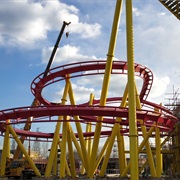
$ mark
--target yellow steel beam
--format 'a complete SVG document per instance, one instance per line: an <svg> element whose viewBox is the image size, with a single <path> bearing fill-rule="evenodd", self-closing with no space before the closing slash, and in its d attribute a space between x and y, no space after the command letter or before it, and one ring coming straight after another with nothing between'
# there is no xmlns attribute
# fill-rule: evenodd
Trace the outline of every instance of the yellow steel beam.
<svg viewBox="0 0 180 180"><path fill-rule="evenodd" d="M28 154L28 153L24 147L22 143L18 137L18 136L14 130L11 126L9 126L9 130L13 137L17 143L21 150L28 162L30 166L33 170L36 175L37 176L41 176L40 172L39 171L31 158Z"/></svg>
<svg viewBox="0 0 180 180"><path fill-rule="evenodd" d="M162 157L160 144L161 144L160 134L160 130L157 126L156 128L155 142L156 144L156 168L157 178L160 178L161 177L162 169Z"/></svg>
<svg viewBox="0 0 180 180"><path fill-rule="evenodd" d="M3 147L1 158L0 175L1 177L5 176L6 163L8 156L8 148L9 144L8 146L9 142L9 126L11 125L7 125L6 128L5 134L4 138ZM7 121L9 121L8 119Z"/></svg>
<svg viewBox="0 0 180 180"><path fill-rule="evenodd" d="M57 146L59 138L57 137L59 137L59 133L61 125L61 123L62 122L58 121L56 127L55 132L53 137L53 141L51 147L50 153L48 161L46 168L45 175L45 177L50 177L51 172L53 163L56 153L56 148L53 148ZM62 104L63 106L66 102L67 94L68 96L69 87L70 83L69 85L69 81L68 77L70 76L67 76L66 83L64 90L64 91L62 99ZM63 117L61 116L57 118L59 119L58 120L62 120Z"/></svg>
<svg viewBox="0 0 180 180"><path fill-rule="evenodd" d="M115 49L119 23L120 15L121 10L122 0L117 0L116 2L116 6L114 15L114 19L112 28L110 42L107 57L106 65L103 82L101 95L100 100L100 106L104 106L106 104L106 100L109 86L110 78L112 67L114 53ZM97 122L95 129L94 139L93 144L92 150L91 161L90 159L91 165L88 173L88 177L90 178L94 177L93 176L97 154L98 151L99 141L101 130L102 123L101 122ZM103 119L103 117L99 117L98 116L97 121L102 121Z"/></svg>
<svg viewBox="0 0 180 180"><path fill-rule="evenodd" d="M65 165L64 163L66 174L67 176L71 176L71 174L67 161L67 159L65 159ZM62 149L62 144L60 140L60 137L58 137L58 141L59 149Z"/></svg>
<svg viewBox="0 0 180 180"><path fill-rule="evenodd" d="M83 157L84 161L84 166L87 172L89 168L88 169L89 165L89 159L88 154L87 152L84 138L81 125L79 121L78 123L79 119L79 116L74 116L74 118L76 121L75 123L77 130L79 138L79 139L83 153L84 154L82 154L84 158ZM75 98L74 100L74 95L71 83L70 82L69 95L70 101L72 105L76 105Z"/></svg>
<svg viewBox="0 0 180 180"><path fill-rule="evenodd" d="M67 135L68 149L69 155L70 167L71 177L73 178L77 177L76 176L75 161L73 149L72 143L71 132L70 124L68 122L68 131Z"/></svg>
<svg viewBox="0 0 180 180"><path fill-rule="evenodd" d="M104 157L104 160L102 164L101 170L99 174L99 176L104 176L106 169L109 159L112 149L115 139L115 138L117 134L119 130L120 132L120 128L119 121L120 123L122 119L119 117L116 118L116 123L115 123L113 128L112 131L110 138L108 138L109 143L107 148L106 153ZM120 107L125 107L128 94L128 90L127 86L126 86L123 97ZM122 143L121 146L123 145Z"/></svg>
<svg viewBox="0 0 180 180"><path fill-rule="evenodd" d="M154 161L154 160L151 148L148 139L145 145L147 154L148 161L149 159L149 164L152 176L152 177L156 177L157 173L156 172ZM135 86L136 94L136 104L138 109L139 109L143 108L141 106L140 99L138 93L137 86ZM142 125L141 126L143 137L144 139L147 135L147 131L146 127L143 122L143 120L138 120L140 121Z"/></svg>
<svg viewBox="0 0 180 180"><path fill-rule="evenodd" d="M148 140L150 136L151 136L155 129L155 127L151 127L150 130L149 130L144 138L138 148L138 153L141 152L142 148L144 147ZM131 158L125 170L122 172L121 177L127 176L125 175L127 174L129 169L132 162L131 160L132 160ZM139 171L141 172L143 168L141 170L141 167Z"/></svg>
<svg viewBox="0 0 180 180"><path fill-rule="evenodd" d="M126 22L127 28L126 26L127 36L127 53L128 73L128 92L129 112L129 127L130 147L130 154L131 164L130 171L131 179L136 180L140 179L139 178L138 165L138 144L136 118L136 105L135 88L134 69L134 51L133 32L133 24L132 5L132 0L126 0Z"/></svg>
<svg viewBox="0 0 180 180"><path fill-rule="evenodd" d="M66 149L67 135L68 127L67 127L69 122L63 122L62 137L61 151L60 158L60 178L64 178L65 176L65 165L64 167L66 160ZM65 121L67 120L67 116L63 118Z"/></svg>
<svg viewBox="0 0 180 180"><path fill-rule="evenodd" d="M170 133L169 136L166 137L160 145L160 148L162 148L162 147L172 136L174 132L174 131ZM140 169L141 172L143 170L141 169L145 169L144 168L148 163L148 158L146 161ZM153 154L154 157L156 154L156 150ZM155 127L150 127L153 128L155 131ZM148 132L148 134L149 134L149 133Z"/></svg>
<svg viewBox="0 0 180 180"><path fill-rule="evenodd" d="M57 174L57 169L58 171L57 166L57 162L58 158L57 160L58 156L58 145L55 146L57 147L53 147L56 149L53 165L53 175L56 176Z"/></svg>

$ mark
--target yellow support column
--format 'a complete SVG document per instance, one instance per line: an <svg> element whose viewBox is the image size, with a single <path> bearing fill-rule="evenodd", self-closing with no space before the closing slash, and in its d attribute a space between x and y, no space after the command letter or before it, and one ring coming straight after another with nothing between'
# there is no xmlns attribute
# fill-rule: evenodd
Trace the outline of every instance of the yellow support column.
<svg viewBox="0 0 180 180"><path fill-rule="evenodd" d="M116 2L116 6L114 15L114 19L112 29L110 41L109 48L107 56L107 59L105 71L103 82L101 95L100 100L100 106L104 106L106 104L106 100L109 86L110 78L112 67L114 53L116 42L118 32L119 22L121 10L122 4L122 0L117 0ZM102 123L98 122L96 125L94 137L94 140L92 148L91 163L88 174L88 177L92 178L95 170L95 165L98 149L99 145L99 141L101 130ZM103 119L103 117L99 117L98 116L97 121L102 121Z"/></svg>
<svg viewBox="0 0 180 180"><path fill-rule="evenodd" d="M74 118L76 121L76 122L75 122L79 138L79 139L83 153L82 156L83 154L84 160L84 167L86 170L87 172L89 168L88 169L89 165L89 159L88 154L86 148L85 142L82 130L80 122L78 122L79 121L79 117L78 116L74 116ZM76 102L75 101L73 92L71 83L70 82L69 95L70 101L72 105L76 105Z"/></svg>
<svg viewBox="0 0 180 180"><path fill-rule="evenodd" d="M53 164L53 175L56 176L57 174L57 164L58 150L58 146L56 146L56 150Z"/></svg>
<svg viewBox="0 0 180 180"><path fill-rule="evenodd" d="M148 139L145 145L147 154L147 156L149 163L150 169L152 176L152 177L156 177L156 170L154 162L154 160L151 148ZM142 125L141 126L143 137L144 138L148 137L147 136L147 130L145 125L143 125L143 120L139 120ZM135 86L136 94L136 98L137 108L140 109L142 108L141 105L138 93L137 86Z"/></svg>
<svg viewBox="0 0 180 180"><path fill-rule="evenodd" d="M101 151L96 161L95 168L94 169L96 170L98 167L101 161L105 154L105 152L108 146L110 139L110 137L108 137L102 149L101 150ZM96 171L94 171L94 172L95 172Z"/></svg>
<svg viewBox="0 0 180 180"><path fill-rule="evenodd" d="M71 137L75 147L81 160L84 167L85 167L85 160L84 159L82 150L78 142L74 133L72 129L71 130Z"/></svg>
<svg viewBox="0 0 180 180"><path fill-rule="evenodd" d="M91 155L91 140L92 142L91 137L85 137L85 145L87 150L88 156L89 158ZM86 132L91 132L92 128L91 122L88 122L86 126ZM90 107L93 103L94 98L94 94L91 93L90 96L89 105ZM81 170L81 174L84 174L85 172L84 166L82 164Z"/></svg>
<svg viewBox="0 0 180 180"><path fill-rule="evenodd" d="M55 132L53 137L53 141L51 147L50 153L48 161L46 168L45 175L45 177L50 177L53 163L55 156L56 152L56 148L53 148L57 146L59 138L59 133L61 125L61 122L59 122L61 121L57 122ZM69 87L69 79L66 79L66 83L63 96L62 99L62 104L63 106L66 102L66 98L68 93ZM63 120L62 119L61 115L58 119L59 120ZM68 75L67 78L69 77Z"/></svg>
<svg viewBox="0 0 180 180"><path fill-rule="evenodd" d="M143 140L138 148L138 153L140 153L140 152L147 142L147 141L152 134L153 131L154 133L155 128L153 127L151 127L149 131L147 133ZM121 177L124 177L127 173L129 169L132 162L131 159L130 160L126 168L121 175ZM140 173L142 171L141 167L140 169Z"/></svg>
<svg viewBox="0 0 180 180"><path fill-rule="evenodd" d="M92 140L91 139L92 138L88 139L88 146L87 144L88 148L87 147L88 150L88 156L91 157L92 149ZM91 93L90 96L89 105L93 105L94 96L95 95ZM91 132L92 130L92 128L91 121L88 125L88 132Z"/></svg>
<svg viewBox="0 0 180 180"><path fill-rule="evenodd" d="M11 125L7 125L6 128L4 139L3 146L2 154L1 159L2 157L1 162L1 163L0 170L1 168L0 175L1 177L5 176L6 163L8 156L8 151L9 137L9 126Z"/></svg>
<svg viewBox="0 0 180 180"><path fill-rule="evenodd" d="M69 156L70 166L70 170L72 178L75 178L76 176L76 175L75 160L74 155L72 143L71 134L71 129L69 123L68 126L68 131L67 138L68 146Z"/></svg>
<svg viewBox="0 0 180 180"><path fill-rule="evenodd" d="M67 176L71 176L70 170L66 159L65 160L65 168L66 174ZM61 148L62 144L59 137L58 138L58 144L60 149L62 149L62 146Z"/></svg>
<svg viewBox="0 0 180 180"><path fill-rule="evenodd" d="M120 174L122 174L122 173L125 169L127 166L125 151L124 140L123 134L122 136L119 131L117 134L117 142L118 148L119 162Z"/></svg>
<svg viewBox="0 0 180 180"><path fill-rule="evenodd" d="M28 153L24 147L22 143L18 137L18 136L15 132L11 126L9 126L9 130L13 137L17 143L20 149L25 156L25 157L27 160L30 166L33 170L36 175L37 176L41 176L40 172L39 171L35 165L33 161L29 155L28 154Z"/></svg>
<svg viewBox="0 0 180 180"><path fill-rule="evenodd" d="M65 176L65 169L66 153L66 148L67 136L67 132L68 130L67 125L69 122L64 122L63 123L62 138L61 148L60 163L60 178L64 178ZM66 121L67 119L67 117L64 117L64 120Z"/></svg>
<svg viewBox="0 0 180 180"><path fill-rule="evenodd" d="M134 51L133 32L133 24L132 5L132 0L126 0L126 20L127 28L126 26L127 34L127 52L128 72L128 92L129 112L129 127L130 147L130 158L131 162L130 171L131 179L136 180L140 179L139 178L138 165L138 141L137 134L136 115L136 105L135 88L134 69Z"/></svg>
<svg viewBox="0 0 180 180"><path fill-rule="evenodd" d="M121 118L117 117L116 119L116 123L115 123L113 128L112 131L110 138L107 139L109 142L106 153L104 157L104 160L102 164L101 170L99 174L99 176L104 176L106 169L109 159L112 149L115 139L115 138L117 134L119 130L120 132L120 127L119 122L121 122ZM122 101L120 107L125 107L127 98L128 91L127 90L127 86L126 86ZM122 143L121 145L123 145Z"/></svg>
<svg viewBox="0 0 180 180"><path fill-rule="evenodd" d="M156 134L155 138L156 148L156 168L157 178L160 178L162 173L162 157L160 144L161 144L160 134L160 130L157 126L156 128Z"/></svg>

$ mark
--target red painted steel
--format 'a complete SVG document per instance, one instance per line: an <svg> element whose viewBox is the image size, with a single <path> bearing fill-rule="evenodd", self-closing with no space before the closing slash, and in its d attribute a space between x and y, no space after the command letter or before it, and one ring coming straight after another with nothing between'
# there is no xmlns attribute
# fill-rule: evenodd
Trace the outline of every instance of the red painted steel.
<svg viewBox="0 0 180 180"><path fill-rule="evenodd" d="M128 108L124 108L108 106L99 106L99 100L94 100L92 106L88 106L88 102L83 104L74 106L70 105L61 105L50 102L42 96L42 90L46 87L54 83L65 80L68 74L72 74L70 78L75 78L85 76L99 75L104 73L105 69L106 61L104 60L100 60L96 61L89 61L70 64L65 65L54 68L49 70L46 77L44 77L44 73L41 74L34 79L31 85L31 90L35 97L42 105L33 107L32 106L9 109L4 110L0 111L0 131L3 132L5 131L7 125L6 120L10 119L10 124L15 124L26 123L28 117L33 117L33 121L30 123L35 123L39 122L43 123L56 122L58 121L58 116L64 116L68 115L70 118L69 122L75 122L73 116L79 116L78 122L83 123L88 123L90 122L95 124L98 116L103 116L104 118L102 122L102 126L111 127L116 121L116 117L121 117L122 121L117 123L123 126L120 130L123 135L128 135L129 129ZM143 84L140 93L140 97L141 103L145 109L137 110L137 118L143 121L137 121L138 132L141 136L141 129L140 127L142 122L147 127L147 131L151 126L155 126L160 128L162 134L173 130L175 124L177 120L168 109L164 107L151 102L146 101L147 98L153 83L153 74L150 69L146 67L139 64L134 64L135 75L143 79ZM53 133L37 132L32 132L23 130L15 129L17 134L23 136L40 138L49 139L53 139ZM127 62L119 61L114 61L112 67L112 74L127 74ZM113 97L107 99L107 103L118 102L119 105L123 97ZM101 131L101 137L109 136L111 133L111 131ZM83 132L84 137L92 137L94 134L94 132L89 133ZM154 112L154 108L159 109L158 113ZM77 133L74 134L78 137ZM61 133L59 136L61 137Z"/></svg>

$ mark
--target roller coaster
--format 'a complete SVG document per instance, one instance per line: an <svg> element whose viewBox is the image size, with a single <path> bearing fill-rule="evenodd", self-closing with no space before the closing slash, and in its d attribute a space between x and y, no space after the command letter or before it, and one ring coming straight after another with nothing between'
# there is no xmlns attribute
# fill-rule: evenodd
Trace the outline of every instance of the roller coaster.
<svg viewBox="0 0 180 180"><path fill-rule="evenodd" d="M139 175L148 163L149 165L151 176L155 178L160 178L163 172L162 161L162 147L177 130L178 119L173 114L170 110L159 104L147 101L153 82L153 74L150 69L134 62L132 4L132 0L126 0L127 48L127 61L113 60L114 52L118 30L119 21L122 10L123 0L117 0L108 52L107 56L107 60L95 60L62 65L51 69L47 69L33 80L31 84L31 91L35 98L31 106L0 110L0 130L4 137L4 141L1 164L1 177L5 176L6 159L9 157L9 152L10 133L15 140L19 148L16 157L21 150L37 177L48 178L58 175L55 171L59 172L58 177L62 179L68 177L75 178L78 176L75 165L74 154L74 148L77 152L82 163L81 171L85 178L94 179L97 168L99 169L98 177L104 177L106 169L114 143L117 142L120 177L127 177L129 174L132 180L139 179ZM72 80L84 77L89 78L95 78L102 75L103 79L101 94L99 99L94 99L94 94L90 94L89 101L77 105L72 84ZM34 138L51 143L51 148L45 172L42 176L37 168L22 143L30 138ZM123 94L117 97L108 97L108 91L110 84L110 76L127 76L127 83ZM64 90L60 103L52 102L43 96L43 90L56 83L60 83L64 84ZM53 133L31 131L31 125L34 123L53 123L57 124ZM140 152L145 149L148 161L143 166L139 167L138 160ZM130 161L127 162L126 155L126 137L130 144ZM141 78L143 83L141 88L138 93L135 77ZM60 157L60 166L58 171L56 165L57 160L58 148L61 152ZM11 127L14 124L25 124L24 130ZM154 138L156 150L151 149L150 138ZM171 6L165 1L160 2L167 6ZM179 19L179 10L174 12ZM70 158L68 163L66 156L67 152ZM102 149L98 152L101 143ZM140 136L142 140L138 142ZM113 105L118 103L118 106ZM103 143L100 141L104 139Z"/></svg>

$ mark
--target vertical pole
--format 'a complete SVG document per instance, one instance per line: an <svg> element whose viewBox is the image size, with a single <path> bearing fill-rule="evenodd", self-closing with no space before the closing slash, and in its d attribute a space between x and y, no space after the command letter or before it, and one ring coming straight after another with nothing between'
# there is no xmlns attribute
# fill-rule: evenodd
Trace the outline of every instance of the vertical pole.
<svg viewBox="0 0 180 180"><path fill-rule="evenodd" d="M85 145L87 150L88 156L89 158L91 155L91 140L92 142L91 137L86 137L85 140ZM91 132L92 126L91 122L88 122L86 126L86 132ZM91 93L90 95L89 106L92 106L93 104L94 96L95 95ZM81 170L81 174L85 174L84 173L85 170L83 165L82 164Z"/></svg>
<svg viewBox="0 0 180 180"><path fill-rule="evenodd" d="M117 134L117 140L118 144L117 142L118 148L119 163L120 174L122 174L122 173L127 166L126 160L125 149L124 142L124 138L122 134L121 135L119 131Z"/></svg>
<svg viewBox="0 0 180 180"><path fill-rule="evenodd" d="M136 180L140 179L139 178L138 165L138 141L137 134L136 115L136 107L135 88L134 69L134 51L133 32L133 24L132 5L132 0L126 0L126 22L127 26L126 31L127 29L127 51L128 71L128 88L129 108L129 127L130 147L130 156L131 162L130 171L131 179Z"/></svg>
<svg viewBox="0 0 180 180"><path fill-rule="evenodd" d="M88 141L88 154L90 158L92 151L91 147L92 148L91 146L92 144L92 140L90 138ZM89 105L93 105L94 96L95 95L91 93L90 96L90 98ZM88 123L88 132L91 132L92 130L92 128L91 121L89 125Z"/></svg>
<svg viewBox="0 0 180 180"><path fill-rule="evenodd" d="M67 176L71 176L70 170L66 159L65 160L65 165L64 163L66 174ZM62 144L59 137L58 136L58 141L59 149L62 149Z"/></svg>
<svg viewBox="0 0 180 180"><path fill-rule="evenodd" d="M65 169L66 153L66 147L67 137L67 133L68 127L67 127L69 122L63 122L62 138L61 150L60 161L60 178L64 178L65 176ZM67 121L67 117L68 116L64 117L64 120Z"/></svg>
<svg viewBox="0 0 180 180"><path fill-rule="evenodd" d="M3 146L2 156L0 157L2 157L1 162L1 168L0 175L1 177L5 176L6 161L8 156L7 151L8 153L8 149L7 146L8 148L9 136L9 126L11 125L7 125L6 128L4 139Z"/></svg>
<svg viewBox="0 0 180 180"><path fill-rule="evenodd" d="M150 136L152 136L152 132L153 133L155 129L153 125L147 133L143 140L138 148L138 153L140 153L140 152L145 145ZM127 174L131 164L132 163L131 160L130 160L125 170L122 172L121 177L123 177ZM140 168L140 171L142 171L142 168Z"/></svg>
<svg viewBox="0 0 180 180"><path fill-rule="evenodd" d="M155 138L156 148L156 168L157 178L160 178L161 177L162 169L162 158L161 149L160 144L161 146L160 134L160 130L157 126L156 128L156 134Z"/></svg>
<svg viewBox="0 0 180 180"><path fill-rule="evenodd" d="M45 175L45 177L50 177L51 172L52 168L52 166L55 156L56 152L56 148L53 148L57 146L59 134L61 123L62 122L57 122L55 132L53 137L53 141L51 147L50 153L48 161L46 168ZM69 87L69 79L66 79L66 83L63 96L62 99L62 104L63 106L66 102L66 98L68 93ZM61 117L57 118L60 120L63 118Z"/></svg>
<svg viewBox="0 0 180 180"><path fill-rule="evenodd" d="M120 126L118 122L121 122L121 118L119 117L116 118L116 123L115 123L113 128L112 131L110 138L108 139L109 143L107 148L106 153L104 157L104 160L102 165L101 170L99 174L99 176L104 176L105 172L109 159L112 149L115 139L115 138L117 134L120 129ZM127 98L128 91L127 90L127 85L123 96L123 97L120 107L125 107L126 102Z"/></svg>
<svg viewBox="0 0 180 180"><path fill-rule="evenodd" d="M122 0L117 0L116 2L116 6L114 15L114 19L112 28L110 41L109 48L107 56L107 60L106 65L102 89L100 100L100 106L104 106L106 104L106 100L109 86L110 78L112 67L113 59L116 43L117 36L118 32L119 22L121 10L122 4ZM94 137L94 140L92 148L91 163L92 163L89 168L90 168L89 170L88 177L92 178L93 176L95 165L98 149L100 136L102 123L100 122L98 122L96 125ZM103 119L103 117L98 117L98 121L102 121Z"/></svg>
<svg viewBox="0 0 180 180"><path fill-rule="evenodd" d="M154 161L152 152L148 139L145 146L146 147L146 151L149 164L152 176L152 177L156 177L156 171L154 163ZM136 94L136 98L137 108L139 109L143 108L141 106L140 99L138 93L137 86L135 86ZM141 128L142 130L143 138L145 139L147 135L147 130L145 125L144 125L142 121L144 120L140 120L138 121L142 122Z"/></svg>
<svg viewBox="0 0 180 180"><path fill-rule="evenodd" d="M53 175L56 176L57 174L57 162L58 150L58 146L55 147L56 150L53 164Z"/></svg>
<svg viewBox="0 0 180 180"><path fill-rule="evenodd" d="M70 170L72 178L75 178L76 177L75 162L74 154L73 149L71 135L71 129L69 123L68 125L68 131L67 138L68 146L69 156L70 166Z"/></svg>
<svg viewBox="0 0 180 180"><path fill-rule="evenodd" d="M84 167L86 170L87 172L89 168L88 169L89 163L89 158L87 152L84 138L80 122L78 122L79 118L79 116L74 116L75 121L76 120L75 124L77 129L78 134L81 147L83 152L84 162ZM70 82L69 95L70 101L72 105L76 105L75 98L74 100L74 95L71 83Z"/></svg>

